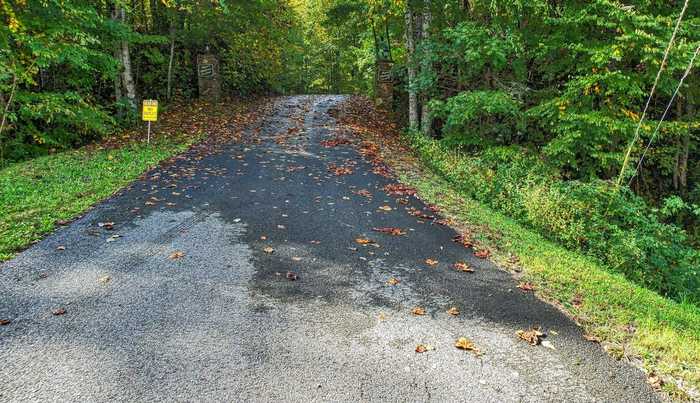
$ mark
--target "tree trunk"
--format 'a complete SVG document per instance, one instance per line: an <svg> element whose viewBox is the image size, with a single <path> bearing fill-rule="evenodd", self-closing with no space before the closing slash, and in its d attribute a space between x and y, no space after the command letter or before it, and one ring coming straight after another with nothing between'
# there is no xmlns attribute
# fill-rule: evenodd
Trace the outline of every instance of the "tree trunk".
<svg viewBox="0 0 700 403"><path fill-rule="evenodd" d="M170 30L170 51L168 67L167 80L167 99L170 100L172 95L172 74L174 57L175 43L175 22L172 20Z"/></svg>
<svg viewBox="0 0 700 403"><path fill-rule="evenodd" d="M118 70L113 79L114 83L114 88L115 102L119 102L122 98L121 77L121 70ZM115 45L113 51L113 55L115 59L121 61L121 42ZM111 20L116 22L120 19L117 6L116 4L112 6L111 13Z"/></svg>
<svg viewBox="0 0 700 403"><path fill-rule="evenodd" d="M128 101L133 109L136 110L136 90L131 68L129 45L128 41L122 40L120 46L120 60L123 66L122 75L122 80ZM126 13L124 7L119 7L118 12L119 17L122 23L126 25Z"/></svg>
<svg viewBox="0 0 700 403"><path fill-rule="evenodd" d="M2 118L0 121L0 166L4 165L4 143L2 135L5 125L7 117L9 114L10 107L18 84L18 79L17 75L13 70L13 80L9 97L3 108ZM2 100L4 101L4 95Z"/></svg>
<svg viewBox="0 0 700 403"><path fill-rule="evenodd" d="M416 71L414 63L416 45L415 40L415 16L410 4L407 4L405 17L406 45L407 49L408 81L409 109L409 127L412 131L419 127L418 100L417 93L415 89L416 77Z"/></svg>
<svg viewBox="0 0 700 403"><path fill-rule="evenodd" d="M680 189L683 195L687 195L688 189L688 166L690 153L691 129L689 127L681 140L681 148L678 166L679 180ZM695 115L695 106L689 102L686 105L686 111L691 118Z"/></svg>
<svg viewBox="0 0 700 403"><path fill-rule="evenodd" d="M426 135L430 135L431 131L432 121L430 117L430 111L428 106L429 96L424 93L421 100L421 131ZM431 7L431 0L425 0L424 5L422 22L421 33L421 41L426 41L429 37L429 31L432 18ZM432 67L430 60L423 60L421 67L424 76L428 75Z"/></svg>

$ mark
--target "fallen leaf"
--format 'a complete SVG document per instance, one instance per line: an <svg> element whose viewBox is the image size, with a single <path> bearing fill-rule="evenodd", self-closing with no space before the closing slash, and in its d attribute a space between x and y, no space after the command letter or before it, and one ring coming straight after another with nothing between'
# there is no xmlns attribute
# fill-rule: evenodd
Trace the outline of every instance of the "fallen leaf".
<svg viewBox="0 0 700 403"><path fill-rule="evenodd" d="M266 247L262 250L266 253L271 254L274 252L274 248L270 247Z"/></svg>
<svg viewBox="0 0 700 403"><path fill-rule="evenodd" d="M349 144L351 143L349 139L345 138L338 137L333 139L321 141L320 144L324 147L328 148L335 147L339 145Z"/></svg>
<svg viewBox="0 0 700 403"><path fill-rule="evenodd" d="M5 326L10 324L11 322L11 320L4 319L0 319L0 326Z"/></svg>
<svg viewBox="0 0 700 403"><path fill-rule="evenodd" d="M573 297L571 301L572 305L576 308L580 308L582 305L583 301L583 297L580 293L576 293Z"/></svg>
<svg viewBox="0 0 700 403"><path fill-rule="evenodd" d="M405 232L399 228L393 227L381 227L377 228L373 228L373 231L388 234L395 236L398 236L405 235Z"/></svg>
<svg viewBox="0 0 700 403"><path fill-rule="evenodd" d="M647 380L648 384L653 388L656 390L661 390L662 387L664 383L662 379L659 376L652 372L648 375Z"/></svg>
<svg viewBox="0 0 700 403"><path fill-rule="evenodd" d="M527 341L530 345L535 346L541 343L541 339L546 335L538 328L531 328L527 330L518 330L516 333L521 340Z"/></svg>
<svg viewBox="0 0 700 403"><path fill-rule="evenodd" d="M384 191L390 195L399 196L414 196L417 192L415 189L399 183L396 184L390 184L383 187Z"/></svg>
<svg viewBox="0 0 700 403"><path fill-rule="evenodd" d="M585 334L584 337L585 340L592 342L600 343L601 341L602 340L598 337L593 335L587 334Z"/></svg>
<svg viewBox="0 0 700 403"><path fill-rule="evenodd" d="M371 192L369 190L365 189L362 189L353 193L364 197L371 198L372 196Z"/></svg>
<svg viewBox="0 0 700 403"><path fill-rule="evenodd" d="M56 316L60 316L65 314L67 312L66 309L61 307L62 308L59 308L52 310L52 315Z"/></svg>
<svg viewBox="0 0 700 403"><path fill-rule="evenodd" d="M412 208L408 210L408 214L417 218L427 220L431 220L435 218L433 215L426 214L426 213L420 210L413 208Z"/></svg>
<svg viewBox="0 0 700 403"><path fill-rule="evenodd" d="M471 273L474 272L474 269L470 267L467 263L463 262L457 262L453 264L453 268L458 271L463 272L467 272Z"/></svg>
<svg viewBox="0 0 700 403"><path fill-rule="evenodd" d="M418 353L423 353L434 349L434 347L430 345L418 344L416 347L415 352Z"/></svg>
<svg viewBox="0 0 700 403"><path fill-rule="evenodd" d="M430 266L434 266L438 264L438 262L439 261L429 258L425 260L425 263Z"/></svg>
<svg viewBox="0 0 700 403"><path fill-rule="evenodd" d="M460 310L456 307L451 307L451 308L447 310L448 315L457 316L460 314Z"/></svg>
<svg viewBox="0 0 700 403"><path fill-rule="evenodd" d="M414 315L418 316L422 316L426 314L426 312L424 308L420 307L414 307L411 312Z"/></svg>
<svg viewBox="0 0 700 403"><path fill-rule="evenodd" d="M490 255L490 251L486 249L481 249L483 250L476 251L474 254L475 256L479 258L484 259L488 258Z"/></svg>
<svg viewBox="0 0 700 403"><path fill-rule="evenodd" d="M458 235L454 237L453 236L453 241L462 245L465 247L469 248L473 246L473 244L469 236L467 235Z"/></svg>
<svg viewBox="0 0 700 403"><path fill-rule="evenodd" d="M98 280L99 283L104 285L105 284L109 283L111 281L111 277L109 276L101 276Z"/></svg>
<svg viewBox="0 0 700 403"><path fill-rule="evenodd" d="M168 258L171 260L176 260L184 257L185 256L184 252L180 251L175 251L171 253Z"/></svg>
<svg viewBox="0 0 700 403"><path fill-rule="evenodd" d="M98 227L103 228L109 230L113 230L114 228L114 222L98 222Z"/></svg>
<svg viewBox="0 0 700 403"><path fill-rule="evenodd" d="M456 348L471 352L477 356L478 356L482 355L480 351L472 341L465 337L460 337L455 343Z"/></svg>
<svg viewBox="0 0 700 403"><path fill-rule="evenodd" d="M401 281L393 277L391 277L387 282L388 285L393 286L398 285L400 282Z"/></svg>
<svg viewBox="0 0 700 403"><path fill-rule="evenodd" d="M365 238L358 238L354 240L356 241L355 242L362 245L366 245L375 243L375 242L369 239Z"/></svg>
<svg viewBox="0 0 700 403"><path fill-rule="evenodd" d="M377 209L388 212L393 210L390 206L386 205L380 207Z"/></svg>
<svg viewBox="0 0 700 403"><path fill-rule="evenodd" d="M537 288L530 282L520 282L516 287L526 292L529 291L533 291Z"/></svg>

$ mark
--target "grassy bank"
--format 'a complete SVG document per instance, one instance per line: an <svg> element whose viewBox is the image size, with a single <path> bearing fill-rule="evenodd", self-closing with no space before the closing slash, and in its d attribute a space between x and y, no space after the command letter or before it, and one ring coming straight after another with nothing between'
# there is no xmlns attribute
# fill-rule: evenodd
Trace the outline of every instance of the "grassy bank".
<svg viewBox="0 0 700 403"><path fill-rule="evenodd" d="M0 170L0 261L7 260L55 229L57 222L70 220L78 216L96 203L108 197L160 162L187 149L190 145L201 142L202 150L216 151L216 145L241 140L241 130L261 114L261 108L268 103L266 98L230 99L218 104L195 102L170 105L162 114L156 127L150 145L146 144L144 130L138 128L118 134L83 148L15 163Z"/></svg>
<svg viewBox="0 0 700 403"><path fill-rule="evenodd" d="M5 260L53 230L59 221L72 219L97 202L109 196L161 161L187 148L187 142L162 139L149 145L139 142L135 142L116 149L82 149L38 158L14 164L0 170L0 260Z"/></svg>
<svg viewBox="0 0 700 403"><path fill-rule="evenodd" d="M505 267L512 266L513 255L517 256L520 280L534 284L538 296L560 306L585 328L591 338L600 340L607 351L617 358L638 361L653 379L660 376L663 381L662 388L675 398L689 399L700 386L700 310L695 305L678 303L632 283L622 275L611 273L593 259L565 249L451 187L444 179L433 173L411 174L404 171L401 176L404 182L417 188L422 198L441 207L448 216L468 227L482 246L494 251L494 261Z"/></svg>
<svg viewBox="0 0 700 403"><path fill-rule="evenodd" d="M376 112L369 102L360 98L355 98L346 104L341 123L367 140L380 146L383 159L399 176L402 182L414 187L425 201L439 206L445 216L451 219L456 230L469 234L479 248L488 248L492 253L492 259L503 268L510 269L519 281L533 283L537 296L558 306L584 328L588 339L600 343L614 357L631 361L645 369L653 386L661 388L674 398L685 400L700 400L700 307L690 303L674 301L638 284L605 264L602 260L568 248L558 242L551 241L534 229L497 210L472 196L473 189L466 189L455 181L455 177L436 167L452 168L452 175L457 171L455 164L460 161L445 161L452 156L437 152L427 152L411 143L408 137L400 135L396 127L386 115Z"/></svg>

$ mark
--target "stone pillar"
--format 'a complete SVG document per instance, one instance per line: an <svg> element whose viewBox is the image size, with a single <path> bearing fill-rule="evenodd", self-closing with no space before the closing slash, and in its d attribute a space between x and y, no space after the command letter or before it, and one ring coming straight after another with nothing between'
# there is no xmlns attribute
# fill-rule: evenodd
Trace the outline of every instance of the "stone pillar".
<svg viewBox="0 0 700 403"><path fill-rule="evenodd" d="M393 90L394 84L391 72L393 64L391 61L381 60L376 62L375 90L376 100L377 104L388 111L391 111L393 107Z"/></svg>
<svg viewBox="0 0 700 403"><path fill-rule="evenodd" d="M221 83L218 57L209 53L198 55L197 60L198 83L200 99L214 102L218 102L221 98Z"/></svg>

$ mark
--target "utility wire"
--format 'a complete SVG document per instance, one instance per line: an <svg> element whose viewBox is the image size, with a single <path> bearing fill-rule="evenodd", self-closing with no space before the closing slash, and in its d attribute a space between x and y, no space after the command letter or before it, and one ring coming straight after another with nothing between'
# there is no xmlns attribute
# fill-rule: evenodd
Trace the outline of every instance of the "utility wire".
<svg viewBox="0 0 700 403"><path fill-rule="evenodd" d="M699 44L694 53L686 70L673 94L673 95L665 110L652 135L644 151L641 156L634 173L628 182L628 186L630 185L640 169L645 156L649 150L655 138L675 99L685 79L686 79L693 67L698 54L700 54L700 46Z"/></svg>
<svg viewBox="0 0 700 403"><path fill-rule="evenodd" d="M639 134L644 120L662 73L667 63L668 57L680 27L681 23L689 4L689 0L685 0L684 5L682 9L669 42L665 51L663 59L656 77L651 91L647 100L641 117L632 140L628 147L617 182L618 188L622 182L625 170L627 167L633 148L640 136Z"/></svg>

